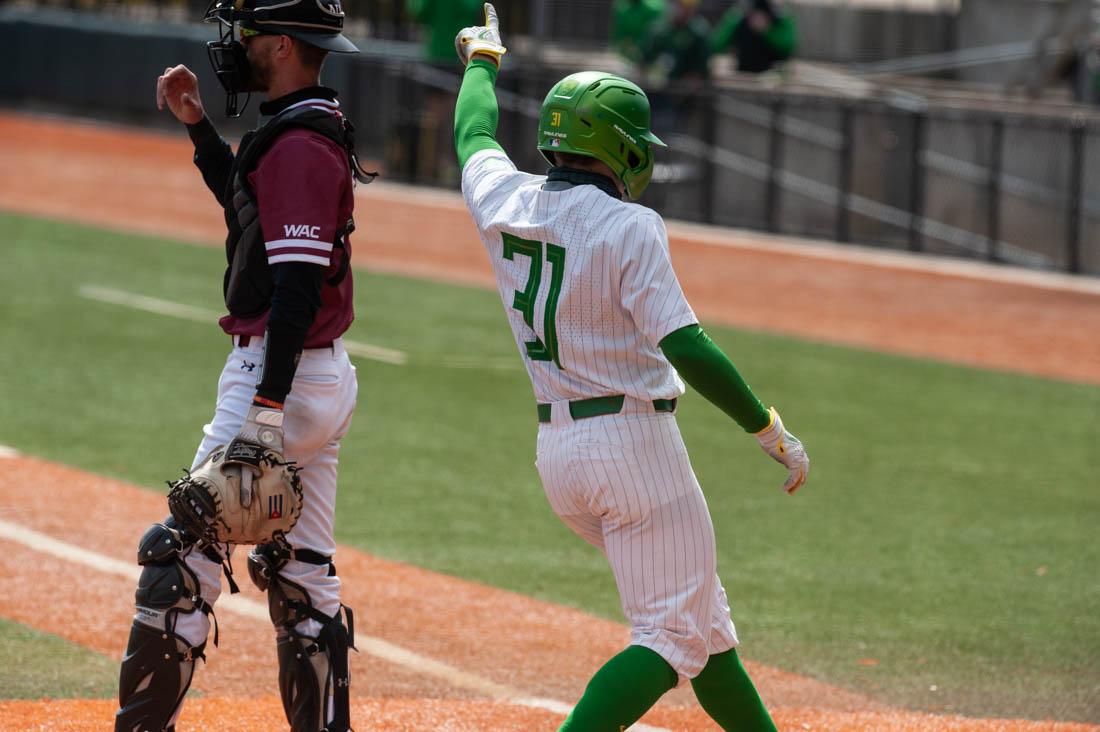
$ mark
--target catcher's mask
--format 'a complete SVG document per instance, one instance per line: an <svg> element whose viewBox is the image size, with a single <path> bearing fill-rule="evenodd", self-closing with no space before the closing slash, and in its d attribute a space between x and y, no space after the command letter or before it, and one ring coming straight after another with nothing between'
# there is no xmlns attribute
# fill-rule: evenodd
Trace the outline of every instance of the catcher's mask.
<svg viewBox="0 0 1100 732"><path fill-rule="evenodd" d="M344 14L339 0L212 0L204 18L205 22L218 22L220 27L219 40L207 43L208 56L217 78L227 93L226 114L231 117L238 117L248 102L238 107L237 94L252 91L252 73L245 46L240 42L240 37L264 34L286 35L327 51L339 53L358 53L358 48L342 34Z"/></svg>

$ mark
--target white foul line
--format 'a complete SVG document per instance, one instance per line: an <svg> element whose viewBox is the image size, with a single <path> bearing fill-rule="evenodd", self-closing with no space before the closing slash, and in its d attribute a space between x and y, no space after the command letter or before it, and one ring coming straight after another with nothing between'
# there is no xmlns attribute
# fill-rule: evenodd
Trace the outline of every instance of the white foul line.
<svg viewBox="0 0 1100 732"><path fill-rule="evenodd" d="M494 700L565 715L570 712L572 706L558 700L528 696L519 690L490 680L376 637L357 634L357 646L362 652L401 666L421 675L437 678L454 687L472 691ZM141 570L137 565L115 559L57 539L19 524L0 519L0 538L16 542L34 551L84 566L102 573L122 577L136 583ZM245 597L232 595L219 598L216 609L252 619L270 622L268 609L265 605ZM631 729L647 732L670 732L666 729L645 725L635 725Z"/></svg>
<svg viewBox="0 0 1100 732"><path fill-rule="evenodd" d="M222 314L212 310L95 285L82 285L78 291L82 297L108 303L132 308L152 313L185 319L196 322L207 323L217 322ZM404 365L408 360L408 355L401 351L345 339L344 345L349 354L380 362L396 365Z"/></svg>
<svg viewBox="0 0 1100 732"><path fill-rule="evenodd" d="M8 446L0 445L0 459L5 459L16 458L20 456L20 453L15 449Z"/></svg>

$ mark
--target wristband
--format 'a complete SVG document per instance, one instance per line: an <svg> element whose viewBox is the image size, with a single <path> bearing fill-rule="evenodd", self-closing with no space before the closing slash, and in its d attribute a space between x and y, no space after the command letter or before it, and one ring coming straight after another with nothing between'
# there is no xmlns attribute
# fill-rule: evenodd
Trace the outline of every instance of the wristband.
<svg viewBox="0 0 1100 732"><path fill-rule="evenodd" d="M285 407L283 403L257 395L253 397L253 405L262 406L281 410Z"/></svg>

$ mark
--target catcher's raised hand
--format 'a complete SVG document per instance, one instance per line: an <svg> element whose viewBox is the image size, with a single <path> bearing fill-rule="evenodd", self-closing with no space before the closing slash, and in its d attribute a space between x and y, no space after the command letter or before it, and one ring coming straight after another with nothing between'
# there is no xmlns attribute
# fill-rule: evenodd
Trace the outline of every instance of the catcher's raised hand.
<svg viewBox="0 0 1100 732"><path fill-rule="evenodd" d="M461 61L465 66L476 55L482 55L493 61L499 69L501 58L506 52L506 48L502 45L499 29L499 22L494 6L490 3L484 3L485 25L464 28L457 35L455 41L456 50Z"/></svg>
<svg viewBox="0 0 1100 732"><path fill-rule="evenodd" d="M786 430L776 409L773 406L770 410L771 420L767 428L754 434L762 449L770 456L790 470L782 489L787 493L792 495L806 480L809 469L809 459L800 440Z"/></svg>
<svg viewBox="0 0 1100 732"><path fill-rule="evenodd" d="M199 93L197 78L184 64L166 68L163 74L157 78L156 97L158 109L163 110L166 105L178 120L186 124L195 124L202 120L205 114Z"/></svg>

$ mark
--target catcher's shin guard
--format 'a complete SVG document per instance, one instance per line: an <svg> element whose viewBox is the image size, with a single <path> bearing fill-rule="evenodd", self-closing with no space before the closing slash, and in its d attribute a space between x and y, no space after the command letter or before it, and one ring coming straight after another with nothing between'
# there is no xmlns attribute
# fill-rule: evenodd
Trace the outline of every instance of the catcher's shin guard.
<svg viewBox="0 0 1100 732"><path fill-rule="evenodd" d="M267 592L271 619L277 631L277 653L279 665L279 687L285 713L292 732L346 732L350 731L350 675L347 650L354 647L353 614L349 608L340 606L348 622L346 628L341 619L341 611L330 617L315 609L305 588L285 578L279 571L291 557L314 564L329 564L331 574L335 570L326 557L292 549L287 544L278 542L257 547L249 556L250 575L259 587ZM323 625L316 638L298 633L297 625L306 620L315 620Z"/></svg>
<svg viewBox="0 0 1100 732"><path fill-rule="evenodd" d="M350 728L350 674L348 664L349 632L337 615L330 618L316 639L302 636L292 631L278 636L277 651L279 666L279 688L287 718L293 732L348 732Z"/></svg>
<svg viewBox="0 0 1100 732"><path fill-rule="evenodd" d="M125 656L121 665L119 683L119 708L115 720L115 732L159 732L167 728L190 686L197 659L204 658L205 642L195 647L174 632L176 618L180 613L211 612L211 608L199 595L199 582L194 573L183 563L181 554L187 547L186 539L173 525L155 524L143 536L139 547L138 562L143 568L135 595L136 611Z"/></svg>

